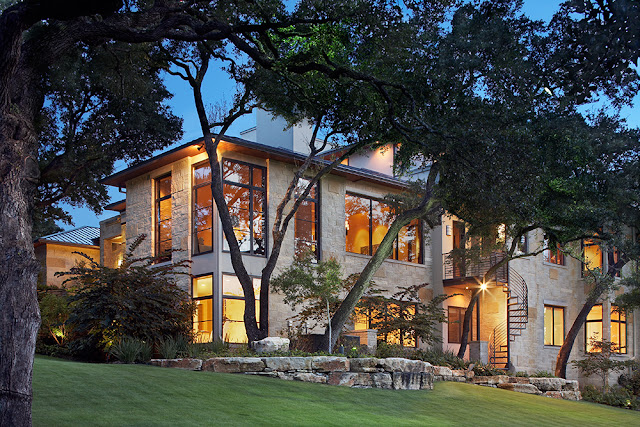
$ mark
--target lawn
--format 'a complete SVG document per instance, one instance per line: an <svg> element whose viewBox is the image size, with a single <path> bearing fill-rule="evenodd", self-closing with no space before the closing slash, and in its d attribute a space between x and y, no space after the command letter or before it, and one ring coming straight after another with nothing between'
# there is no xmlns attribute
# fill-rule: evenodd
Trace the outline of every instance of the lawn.
<svg viewBox="0 0 640 427"><path fill-rule="evenodd" d="M434 391L402 391L344 388L241 375L194 372L137 365L86 364L36 356L34 371L33 421L35 426L106 425L110 426L179 425L406 425L511 425L640 425L640 413L582 402L571 402L458 383L436 383Z"/></svg>

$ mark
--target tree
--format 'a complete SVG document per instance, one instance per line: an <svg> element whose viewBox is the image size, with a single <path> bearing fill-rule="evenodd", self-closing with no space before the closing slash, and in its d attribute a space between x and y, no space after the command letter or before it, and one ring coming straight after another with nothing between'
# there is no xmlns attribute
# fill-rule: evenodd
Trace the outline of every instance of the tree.
<svg viewBox="0 0 640 427"><path fill-rule="evenodd" d="M325 306L326 322L330 335L331 305L336 300L342 287L341 266L334 258L326 261L316 261L315 253L307 252L295 258L292 264L271 280L272 288L275 292L282 292L285 297L284 301L294 309L297 305L316 302ZM332 348L326 350L331 353Z"/></svg>
<svg viewBox="0 0 640 427"><path fill-rule="evenodd" d="M603 384L602 392L607 392L609 388L609 372L621 371L634 364L634 361L625 361L611 360L611 356L618 350L615 345L607 340L603 340L591 339L591 343L592 351L588 353L586 358L571 363L587 376L597 374L602 378Z"/></svg>

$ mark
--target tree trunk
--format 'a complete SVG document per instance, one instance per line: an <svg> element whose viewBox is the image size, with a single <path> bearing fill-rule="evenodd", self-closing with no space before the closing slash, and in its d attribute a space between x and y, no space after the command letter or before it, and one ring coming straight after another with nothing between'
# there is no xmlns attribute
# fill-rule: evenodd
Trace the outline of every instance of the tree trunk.
<svg viewBox="0 0 640 427"><path fill-rule="evenodd" d="M15 426L31 425L32 373L35 343L40 321L36 290L36 284L39 267L35 257L31 235L31 211L35 186L38 177L37 144L34 130L31 126L32 120L13 103L0 109L0 260L2 267L0 274L0 425Z"/></svg>
<svg viewBox="0 0 640 427"><path fill-rule="evenodd" d="M353 287L332 317L331 321L326 330L323 340L326 347L332 350L343 328L357 304L363 295L376 272L382 264L388 257L393 247L394 241L400 230L414 219L419 218L427 214L433 207L433 203L430 192L430 187L427 187L426 194L418 207L406 211L398 216L392 223L377 250L373 255L359 276ZM329 338L330 330L332 331L331 338Z"/></svg>
<svg viewBox="0 0 640 427"><path fill-rule="evenodd" d="M473 295L465 312L463 323L462 334L460 346L457 357L463 359L468 343L468 339L473 312L474 307L479 298L480 290L476 290Z"/></svg>

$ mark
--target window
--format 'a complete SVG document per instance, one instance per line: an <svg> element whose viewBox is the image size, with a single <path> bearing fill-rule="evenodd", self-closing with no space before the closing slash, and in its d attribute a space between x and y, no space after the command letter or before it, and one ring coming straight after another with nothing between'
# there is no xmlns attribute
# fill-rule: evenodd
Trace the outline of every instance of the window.
<svg viewBox="0 0 640 427"><path fill-rule="evenodd" d="M529 251L528 244L529 246L528 238L528 234L523 234L520 238L519 242L518 243L518 252L522 254L527 254Z"/></svg>
<svg viewBox="0 0 640 427"><path fill-rule="evenodd" d="M237 239L241 252L258 255L266 255L266 237L265 233L266 217L266 168L233 160L223 159L223 189L225 198L233 223L234 233ZM224 238L224 249L229 251L228 242Z"/></svg>
<svg viewBox="0 0 640 427"><path fill-rule="evenodd" d="M546 249L544 252L544 261L552 264L561 265L565 265L565 259L564 254L561 249L559 245L554 249Z"/></svg>
<svg viewBox="0 0 640 427"><path fill-rule="evenodd" d="M584 262L582 264L582 270L583 276L591 270L598 269L602 270L603 266L603 254L601 249L599 245L595 243L594 239L586 239L582 242Z"/></svg>
<svg viewBox="0 0 640 427"><path fill-rule="evenodd" d="M591 343L592 340L599 341L603 339L603 304L598 304L593 306L587 317L585 325L585 331L586 351L591 352L600 351L593 347Z"/></svg>
<svg viewBox="0 0 640 427"><path fill-rule="evenodd" d="M299 207L295 215L295 233L294 231L295 251L296 255L300 255L303 251L308 250L312 251L318 260L319 258L318 234L319 228L319 192L317 182ZM301 178L298 182L296 193L296 197L302 194L311 181Z"/></svg>
<svg viewBox="0 0 640 427"><path fill-rule="evenodd" d="M377 200L362 196L347 194L345 201L345 209L346 219L345 223L346 243L346 251L360 254L373 255L379 246L393 221L391 207ZM420 220L416 219L401 229L395 241L390 258L413 263L422 263L421 254L422 233Z"/></svg>
<svg viewBox="0 0 640 427"><path fill-rule="evenodd" d="M564 307L545 305L544 308L544 345L561 346L564 341Z"/></svg>
<svg viewBox="0 0 640 427"><path fill-rule="evenodd" d="M461 343L462 339L462 335L464 319L466 308L464 307L458 307L448 306L448 343ZM471 338L471 333L473 329L472 325L470 325L469 334L469 341Z"/></svg>
<svg viewBox="0 0 640 427"><path fill-rule="evenodd" d="M627 353L626 332L627 323L626 320L626 314L622 311L616 311L619 309L613 305L611 307L611 342L615 347L614 351L617 353L625 354Z"/></svg>
<svg viewBox="0 0 640 427"><path fill-rule="evenodd" d="M378 341L383 341L390 344L398 344L407 347L416 347L417 343L413 332L403 329L402 324L415 316L416 310L416 303L406 302L396 302L382 301L376 298L372 298L365 302L365 306L357 309L356 319L354 323L355 330L378 329Z"/></svg>
<svg viewBox="0 0 640 427"><path fill-rule="evenodd" d="M244 323L244 293L241 285L236 276L230 275L223 275L222 284L223 294L222 298L223 304L223 319L222 336L225 342L234 343L245 343L248 341ZM260 278L253 278L254 293L256 298L256 319L259 319L260 311L259 303L261 283Z"/></svg>
<svg viewBox="0 0 640 427"><path fill-rule="evenodd" d="M156 255L159 256L158 262L170 261L171 257L170 251L172 248L172 232L171 228L172 224L171 175L167 175L156 180Z"/></svg>
<svg viewBox="0 0 640 427"><path fill-rule="evenodd" d="M193 228L193 254L199 254L209 252L213 250L213 203L211 191L211 170L208 162L205 164L196 165L193 170Z"/></svg>
<svg viewBox="0 0 640 427"><path fill-rule="evenodd" d="M192 297L196 304L196 309L194 315L193 324L194 334L197 342L209 342L213 340L213 282L212 275L207 275L193 278L192 283Z"/></svg>

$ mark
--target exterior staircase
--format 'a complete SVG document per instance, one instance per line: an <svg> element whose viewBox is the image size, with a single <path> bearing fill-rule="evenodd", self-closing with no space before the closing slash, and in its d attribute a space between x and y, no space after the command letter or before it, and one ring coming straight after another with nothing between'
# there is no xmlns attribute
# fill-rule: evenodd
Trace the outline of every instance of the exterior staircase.
<svg viewBox="0 0 640 427"><path fill-rule="evenodd" d="M507 295L507 319L495 327L489 339L489 363L493 366L500 369L508 370L510 361L510 343L515 341L516 337L521 335L528 322L528 289L525 280L513 269L509 267L507 280L503 286L503 290Z"/></svg>

